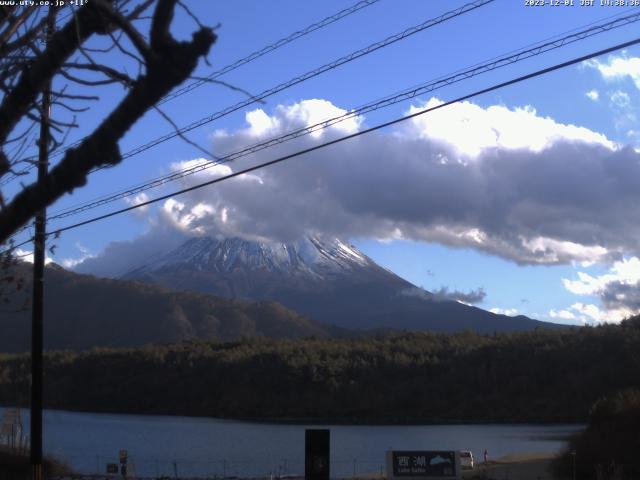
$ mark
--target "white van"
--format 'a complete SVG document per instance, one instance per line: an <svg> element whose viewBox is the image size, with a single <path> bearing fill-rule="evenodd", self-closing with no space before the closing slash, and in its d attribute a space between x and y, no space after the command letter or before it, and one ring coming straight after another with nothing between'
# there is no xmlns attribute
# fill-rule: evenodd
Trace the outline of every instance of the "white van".
<svg viewBox="0 0 640 480"><path fill-rule="evenodd" d="M460 456L460 464L462 469L473 469L474 467L474 460L473 455L471 451L461 451L459 452Z"/></svg>

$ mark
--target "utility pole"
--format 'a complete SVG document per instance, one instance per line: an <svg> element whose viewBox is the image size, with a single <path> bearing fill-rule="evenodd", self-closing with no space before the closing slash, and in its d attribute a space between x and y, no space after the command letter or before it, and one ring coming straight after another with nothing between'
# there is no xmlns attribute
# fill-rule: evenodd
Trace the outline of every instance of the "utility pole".
<svg viewBox="0 0 640 480"><path fill-rule="evenodd" d="M31 392L30 435L30 460L32 468L32 480L43 480L43 437L42 433L43 415L43 318L44 269L46 246L46 209L42 209L35 215L34 260L32 298L32 320L31 375L32 379ZM50 78L43 87L42 96L38 166L38 186L44 186L48 169L48 152L50 141L50 127L51 91L52 83ZM55 27L55 7L50 6L48 12L46 35L47 45Z"/></svg>

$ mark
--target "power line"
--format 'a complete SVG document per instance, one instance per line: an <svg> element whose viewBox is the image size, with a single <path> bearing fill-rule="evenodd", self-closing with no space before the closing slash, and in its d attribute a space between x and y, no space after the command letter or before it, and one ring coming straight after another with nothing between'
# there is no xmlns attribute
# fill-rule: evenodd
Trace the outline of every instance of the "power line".
<svg viewBox="0 0 640 480"><path fill-rule="evenodd" d="M246 56L211 73L204 79L200 79L170 93L166 95L158 102L158 105L168 102L197 88L202 85L215 79L280 48L294 41L340 20L380 1L381 0L361 0L355 4L308 26L287 36L280 39L273 43L253 52ZM30 165L11 177L0 182L0 186L5 185L19 176L27 173L34 168L34 165ZM86 136L68 145L67 149L75 147L84 141ZM70 13L59 19L60 23L74 14ZM51 156L57 156L61 154L62 150L51 154Z"/></svg>
<svg viewBox="0 0 640 480"><path fill-rule="evenodd" d="M334 61L298 76L260 93L246 100L237 103L192 123L178 130L166 134L121 155L122 160L129 158L151 148L230 114L258 101L262 100L291 87L320 75L383 48L437 25L479 8L495 1L496 0L476 0L460 7L428 20L366 47L355 51Z"/></svg>
<svg viewBox="0 0 640 480"><path fill-rule="evenodd" d="M204 79L200 79L170 93L160 100L159 104L162 104L189 92L208 82L215 79L252 61L257 59L317 30L327 26L362 9L377 3L380 0L363 0L350 7L345 9L318 22L312 24L302 30L296 32L256 51L210 74Z"/></svg>
<svg viewBox="0 0 640 480"><path fill-rule="evenodd" d="M16 245L14 245L8 248L1 252L0 253L0 257L5 254L14 250L22 246L29 244L29 243L33 242L34 238L33 236L28 239Z"/></svg>
<svg viewBox="0 0 640 480"><path fill-rule="evenodd" d="M51 231L49 235L58 235L66 231L73 229L156 203L163 200L240 176L303 155L385 128L468 99L559 70L596 57L635 45L640 44L640 37L636 39L601 50L512 79L474 92L424 110L388 121L370 128L283 156L224 176L164 195L142 203L121 209L61 228Z"/></svg>
<svg viewBox="0 0 640 480"><path fill-rule="evenodd" d="M458 8L444 13L438 16L406 29L396 34L351 53L338 59L264 91L257 95L200 119L186 126L157 138L143 145L137 147L121 155L121 161L129 158L160 144L189 132L197 128L226 116L251 104L262 100L296 85L376 51L432 27L491 3L496 0L475 0ZM104 166L93 169L90 174L109 167Z"/></svg>
<svg viewBox="0 0 640 480"><path fill-rule="evenodd" d="M363 48L355 51L334 61L312 70L266 90L255 96L227 107L206 117L200 119L186 126L157 138L133 149L121 155L121 161L129 158L162 143L182 135L202 126L224 117L251 104L269 97L284 90L334 69L420 32L486 5L496 0L475 0L456 9L448 11L438 16L425 21ZM66 148L72 148L80 144L85 139L82 139ZM92 173L109 167L104 166L93 169ZM59 150L56 154L60 155L63 151ZM52 156L56 156L55 152Z"/></svg>
<svg viewBox="0 0 640 480"><path fill-rule="evenodd" d="M63 232L73 229L156 203L163 200L217 183L303 155L356 137L364 135L454 104L493 91L543 75L618 50L639 44L640 38L636 39L601 50L549 67L474 92L455 99L415 113L401 117L349 135L345 136L262 163L197 185L173 192L154 199L121 209L51 231L48 235L58 236ZM33 237L0 253L2 255L32 241Z"/></svg>
<svg viewBox="0 0 640 480"><path fill-rule="evenodd" d="M364 105L343 114L322 121L252 145L225 155L216 161L203 163L98 198L92 201L68 208L53 214L48 218L51 220L64 218L135 195L221 164L226 163L287 141L307 135L360 115L393 105L435 90L470 78L565 46L606 31L640 21L640 12L585 29L564 37L538 44L531 48L520 50L502 57L497 57L487 62L474 65L474 66L428 83L417 86Z"/></svg>
<svg viewBox="0 0 640 480"><path fill-rule="evenodd" d="M495 1L496 0L476 0L460 7L428 20L366 47L353 52L332 62L305 73L264 91L243 101L227 107L206 117L200 119L184 127L173 131L135 148L121 155L121 160L129 158L162 143L180 136L206 124L215 121L256 102L260 101L284 90L348 63L368 54L404 39L439 24L457 17ZM68 146L67 149L78 145L85 139L83 138ZM91 173L110 167L104 166L93 169ZM64 151L60 150L51 156L61 155Z"/></svg>

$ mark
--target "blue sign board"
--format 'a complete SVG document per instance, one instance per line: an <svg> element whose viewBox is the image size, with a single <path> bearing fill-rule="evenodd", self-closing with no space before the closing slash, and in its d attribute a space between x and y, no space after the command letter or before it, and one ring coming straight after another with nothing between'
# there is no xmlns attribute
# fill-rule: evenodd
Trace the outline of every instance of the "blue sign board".
<svg viewBox="0 0 640 480"><path fill-rule="evenodd" d="M407 479L412 478L458 478L458 459L457 452L453 451L391 451L387 457L388 465L388 473L391 473L393 478Z"/></svg>

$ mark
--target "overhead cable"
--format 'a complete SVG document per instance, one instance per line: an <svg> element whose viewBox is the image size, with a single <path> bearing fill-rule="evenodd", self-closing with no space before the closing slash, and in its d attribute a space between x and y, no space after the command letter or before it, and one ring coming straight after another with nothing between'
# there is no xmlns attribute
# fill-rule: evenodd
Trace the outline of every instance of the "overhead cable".
<svg viewBox="0 0 640 480"><path fill-rule="evenodd" d="M205 78L197 80L166 95L158 102L158 105L165 103L187 93L232 71L263 56L268 54L286 45L315 31L325 27L374 4L381 0L361 0L353 5L293 33L273 43L253 52L248 55L213 72ZM17 177L27 173L35 167L31 164L16 174L1 181L0 186L5 185ZM67 146L66 149L78 146L87 137L85 137ZM51 156L56 156L61 154L64 150L60 150L51 154ZM59 21L69 18L74 13L69 13Z"/></svg>
<svg viewBox="0 0 640 480"><path fill-rule="evenodd" d="M355 51L334 61L300 75L238 103L193 122L186 126L150 141L123 154L122 159L129 158L153 147L191 131L228 115L256 102L261 101L275 94L327 72L383 48L393 44L425 30L479 8L495 1L496 0L476 0L460 7L428 20L366 47Z"/></svg>
<svg viewBox="0 0 640 480"><path fill-rule="evenodd" d="M303 29L295 32L242 58L222 68L211 73L205 78L193 82L168 94L160 100L159 104L165 103L191 91L211 81L244 65L278 49L283 46L354 13L362 9L372 5L381 0L363 0L333 15L329 16L318 22L314 23Z"/></svg>
<svg viewBox="0 0 640 480"><path fill-rule="evenodd" d="M640 11L631 15L585 29L572 34L503 56L421 85L403 91L364 105L340 115L335 116L314 124L290 131L282 135L259 142L223 156L215 161L206 161L185 169L103 196L91 201L51 214L50 220L61 219L129 197L185 177L286 142L327 128L334 125L370 112L396 104L470 78L562 47L609 30L640 21Z"/></svg>
<svg viewBox="0 0 640 480"><path fill-rule="evenodd" d="M64 232L140 208L145 207L163 200L212 185L270 166L358 137L363 136L382 129L426 114L472 98L480 95L494 91L577 64L595 57L640 44L640 38L635 39L579 57L491 86L426 109L379 124L373 127L344 136L262 163L186 188L134 205L114 211L51 231L49 235L59 235Z"/></svg>

